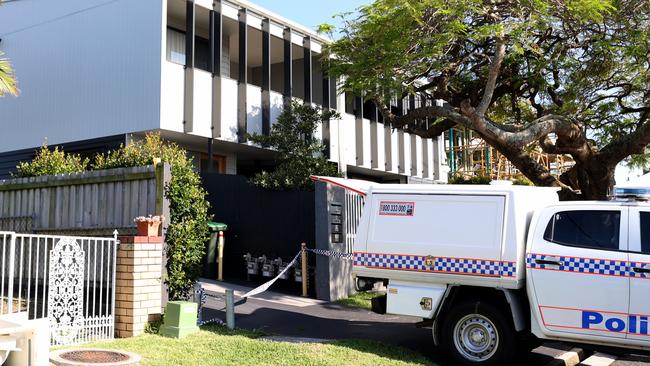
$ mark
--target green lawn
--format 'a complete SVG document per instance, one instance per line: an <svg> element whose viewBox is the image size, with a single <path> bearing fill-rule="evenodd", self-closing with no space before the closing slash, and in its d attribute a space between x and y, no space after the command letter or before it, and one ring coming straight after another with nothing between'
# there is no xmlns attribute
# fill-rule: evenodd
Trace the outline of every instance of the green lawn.
<svg viewBox="0 0 650 366"><path fill-rule="evenodd" d="M375 297L380 296L376 293L372 292L357 292L349 297L337 300L336 303L347 306L360 308L368 310L372 309L371 308L371 299Z"/></svg>
<svg viewBox="0 0 650 366"><path fill-rule="evenodd" d="M200 332L180 340L148 334L132 338L94 343L84 346L91 347L126 350L137 353L143 357L142 365L156 366L175 365L302 365L373 365L434 365L422 355L399 347L391 346L372 341L348 340L322 344L316 343L292 343L276 342L260 339L261 333L240 330L230 331L220 326L204 326Z"/></svg>

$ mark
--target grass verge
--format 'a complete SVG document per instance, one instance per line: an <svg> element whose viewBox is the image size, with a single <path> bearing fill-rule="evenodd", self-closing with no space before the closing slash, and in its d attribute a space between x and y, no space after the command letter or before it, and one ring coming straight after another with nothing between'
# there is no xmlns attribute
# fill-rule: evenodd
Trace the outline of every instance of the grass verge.
<svg viewBox="0 0 650 366"><path fill-rule="evenodd" d="M358 340L346 340L329 343L295 343L275 342L259 338L263 333L240 330L230 331L220 326L205 326L197 333L180 340L149 334L131 338L100 342L84 346L108 349L117 349L135 352L143 357L142 366L191 365L239 365L369 365L433 365L426 357L413 351L372 341Z"/></svg>
<svg viewBox="0 0 650 366"><path fill-rule="evenodd" d="M360 308L368 310L371 310L371 299L375 297L380 296L376 293L372 292L358 292L348 297L337 300L336 303L347 306Z"/></svg>

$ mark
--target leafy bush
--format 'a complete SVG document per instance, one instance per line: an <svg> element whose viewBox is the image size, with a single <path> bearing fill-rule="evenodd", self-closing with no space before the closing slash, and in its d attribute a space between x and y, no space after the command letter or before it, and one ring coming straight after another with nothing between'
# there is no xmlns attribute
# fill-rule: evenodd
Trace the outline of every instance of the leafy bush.
<svg viewBox="0 0 650 366"><path fill-rule="evenodd" d="M17 176L22 177L32 177L46 175L54 175L61 174L82 172L86 170L89 163L89 159L83 158L76 154L68 154L61 150L57 147L53 150L49 149L45 143L38 151L34 159L30 162L20 162L17 167Z"/></svg>
<svg viewBox="0 0 650 366"><path fill-rule="evenodd" d="M521 176L513 179L512 178L513 185L534 186L534 183L527 178L523 176Z"/></svg>
<svg viewBox="0 0 650 366"><path fill-rule="evenodd" d="M148 334L158 334L161 326L164 322L163 318L160 319L152 321L146 323L145 326L144 332Z"/></svg>
<svg viewBox="0 0 650 366"><path fill-rule="evenodd" d="M209 203L205 200L207 193L202 186L200 176L194 169L191 159L187 157L186 152L175 144L163 142L159 134L147 134L144 140L134 142L117 150L96 157L93 168L98 169L139 166L152 164L155 158L160 158L162 162L168 162L171 167L171 179L165 188L165 197L169 200L170 208L170 223L166 230L167 260L166 266L167 274L165 281L168 286L170 300L187 299L201 271L201 263L204 253L204 243L210 238L207 225Z"/></svg>
<svg viewBox="0 0 650 366"><path fill-rule="evenodd" d="M467 177L460 175L453 175L449 180L449 184L465 184L482 185L491 183L491 178L489 176L481 175Z"/></svg>
<svg viewBox="0 0 650 366"><path fill-rule="evenodd" d="M335 165L327 160L325 156L325 149L320 140L316 139L314 135L319 124L325 119L338 118L338 114L334 111L323 111L319 108L293 101L290 106L284 109L273 126L270 135L248 135L250 141L273 149L278 152L276 168L271 172L264 171L255 175L251 181L256 185L267 189L278 190L304 190L313 188L313 182L309 179L310 175L337 176L338 171Z"/></svg>

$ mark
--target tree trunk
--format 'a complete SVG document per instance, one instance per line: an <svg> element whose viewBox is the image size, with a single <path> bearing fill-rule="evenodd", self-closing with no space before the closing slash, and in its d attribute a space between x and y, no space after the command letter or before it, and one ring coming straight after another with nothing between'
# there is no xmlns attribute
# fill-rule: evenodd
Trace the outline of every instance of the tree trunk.
<svg viewBox="0 0 650 366"><path fill-rule="evenodd" d="M546 167L537 162L523 149L513 148L506 144L502 144L495 139L482 135L483 139L502 154L525 176L537 186L556 187L562 188L558 194L561 200L606 200L611 193L614 183L614 175L616 166L607 163L597 155L593 156L586 164L577 162L575 166L563 174L559 179L552 175Z"/></svg>
<svg viewBox="0 0 650 366"><path fill-rule="evenodd" d="M568 171L562 174L560 181L564 184L580 191L580 198L587 200L606 200L611 195L615 181L614 177L616 165L605 164L599 157L595 157L586 163L578 163Z"/></svg>

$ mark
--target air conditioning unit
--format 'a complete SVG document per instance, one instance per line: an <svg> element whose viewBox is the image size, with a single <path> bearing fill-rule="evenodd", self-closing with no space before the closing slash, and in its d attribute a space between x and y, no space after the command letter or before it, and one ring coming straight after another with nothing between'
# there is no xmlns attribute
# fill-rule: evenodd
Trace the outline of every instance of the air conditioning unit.
<svg viewBox="0 0 650 366"><path fill-rule="evenodd" d="M49 365L49 324L48 319L37 319L29 320L26 312L9 314L0 316L0 364L4 366L45 366Z"/></svg>
<svg viewBox="0 0 650 366"><path fill-rule="evenodd" d="M0 365L3 365L6 360L11 352L18 352L21 350L17 346L17 337L13 336L0 336Z"/></svg>

